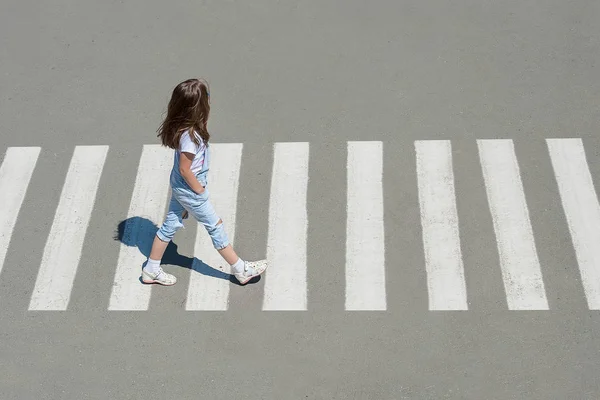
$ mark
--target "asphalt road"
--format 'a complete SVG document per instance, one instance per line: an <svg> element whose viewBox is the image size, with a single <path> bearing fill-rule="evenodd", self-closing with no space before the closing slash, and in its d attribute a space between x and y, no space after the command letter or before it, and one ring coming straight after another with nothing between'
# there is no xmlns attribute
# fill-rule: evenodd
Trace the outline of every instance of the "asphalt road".
<svg viewBox="0 0 600 400"><path fill-rule="evenodd" d="M18 146L39 146L41 151L11 238L0 279L0 399L599 399L600 346L598 310L590 310L546 142L550 138L581 138L594 183L600 184L600 78L600 4L595 1L362 1L254 2L63 1L41 2L8 0L0 4L0 150ZM165 267L181 279L174 288L154 288L148 311L112 311L107 309L121 243L114 238L120 222L126 218L143 145L157 143L156 130L174 84L194 75L209 79L213 111L209 127L216 143L244 143L236 223L236 248L246 259L264 258L268 231L269 191L275 142L308 142L310 146L307 247L307 311L262 311L264 280L243 288L232 284L227 312L184 311L194 237L187 229L175 238L179 261ZM501 274L498 247L478 153L477 139L512 139L519 165L549 310L510 310ZM347 311L344 306L347 178L346 147L349 141L381 141L383 150L386 309L382 311ZM469 310L430 311L420 216L414 141L434 139L450 140ZM109 145L68 308L63 311L30 311L28 307L74 146Z"/></svg>

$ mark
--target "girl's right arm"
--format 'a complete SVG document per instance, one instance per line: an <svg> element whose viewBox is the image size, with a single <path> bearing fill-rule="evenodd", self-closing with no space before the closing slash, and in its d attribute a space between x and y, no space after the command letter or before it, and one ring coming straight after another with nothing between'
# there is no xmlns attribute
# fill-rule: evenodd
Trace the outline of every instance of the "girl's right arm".
<svg viewBox="0 0 600 400"><path fill-rule="evenodd" d="M196 178L194 174L191 169L192 162L195 156L194 154L186 152L181 152L181 157L179 157L179 172L184 179L193 190L198 194L202 194L205 189Z"/></svg>

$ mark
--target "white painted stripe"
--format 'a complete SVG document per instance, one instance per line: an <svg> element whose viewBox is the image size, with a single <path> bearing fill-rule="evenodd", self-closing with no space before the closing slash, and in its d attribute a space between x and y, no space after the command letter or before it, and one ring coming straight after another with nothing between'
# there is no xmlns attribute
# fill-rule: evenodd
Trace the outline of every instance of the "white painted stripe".
<svg viewBox="0 0 600 400"><path fill-rule="evenodd" d="M230 266L215 249L205 228L200 222L197 226L197 233L194 251L195 256L189 284L186 307L187 310L211 310L220 311L228 308ZM235 235L236 211L239 180L243 145L238 143L230 144L212 144L211 149L211 157L209 194L211 203L222 220L226 231L231 243L233 244Z"/></svg>
<svg viewBox="0 0 600 400"><path fill-rule="evenodd" d="M347 202L346 275L346 287L345 310L386 310L385 257L385 243L383 217L383 191L382 184L383 154L382 143L378 141L363 141L359 142L347 142Z"/></svg>
<svg viewBox="0 0 600 400"><path fill-rule="evenodd" d="M460 240L455 194L451 144L449 140L415 141L419 200L427 276L430 310L468 310L466 286Z"/></svg>
<svg viewBox="0 0 600 400"><path fill-rule="evenodd" d="M477 140L483 174L498 247L500 262L507 298L509 310L548 310L548 305L540 267L518 164L516 157L512 140L505 139L501 140Z"/></svg>
<svg viewBox="0 0 600 400"><path fill-rule="evenodd" d="M81 253L87 229L92 212L100 179L108 150L108 146L76 146L69 167L55 214L54 219L45 247L40 267L28 310L66 310L68 305L75 276L80 261Z"/></svg>
<svg viewBox="0 0 600 400"><path fill-rule="evenodd" d="M8 249L15 224L40 153L41 147L9 147L6 152L4 159L0 168L0 273L2 270Z"/></svg>
<svg viewBox="0 0 600 400"><path fill-rule="evenodd" d="M589 309L594 310L600 310L600 207L591 174L589 170L583 144L581 139L546 139L561 198L563 207L568 224L580 271L583 286Z"/></svg>
<svg viewBox="0 0 600 400"><path fill-rule="evenodd" d="M109 310L147 310L149 305L151 293L151 285L143 285L140 279L142 266L150 252L152 243L157 230L163 222L169 193L169 178L173 162L173 151L159 145L144 145L139 165L134 189L128 213L128 219L123 236L123 242L120 247L120 252L109 305Z"/></svg>
<svg viewBox="0 0 600 400"><path fill-rule="evenodd" d="M306 207L309 159L309 143L276 143L274 147L274 156L270 198L267 258L270 264L269 268L266 273L263 310L307 310L307 266L306 262L307 254L306 244L307 226L307 211Z"/></svg>

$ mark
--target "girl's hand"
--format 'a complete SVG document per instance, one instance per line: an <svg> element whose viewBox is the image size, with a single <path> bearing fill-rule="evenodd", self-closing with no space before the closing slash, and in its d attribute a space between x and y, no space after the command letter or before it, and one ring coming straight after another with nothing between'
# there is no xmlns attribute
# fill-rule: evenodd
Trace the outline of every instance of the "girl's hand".
<svg viewBox="0 0 600 400"><path fill-rule="evenodd" d="M182 152L179 160L179 171L181 175L195 193L202 194L205 189L200 183L195 176L191 170L191 166L194 154L186 152Z"/></svg>

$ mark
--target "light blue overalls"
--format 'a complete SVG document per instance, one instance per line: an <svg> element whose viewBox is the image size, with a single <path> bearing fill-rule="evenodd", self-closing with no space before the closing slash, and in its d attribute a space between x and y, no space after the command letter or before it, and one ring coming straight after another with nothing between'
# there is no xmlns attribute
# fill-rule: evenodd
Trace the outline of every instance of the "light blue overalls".
<svg viewBox="0 0 600 400"><path fill-rule="evenodd" d="M164 222L156 234L160 239L166 242L171 241L176 232L183 227L182 216L184 209L199 222L203 224L211 238L214 247L218 250L226 247L229 243L227 235L224 229L223 223L219 223L219 218L209 200L209 194L207 186L208 182L207 176L210 166L210 147L207 143L204 150L204 157L202 169L196 175L197 179L205 189L202 194L197 194L187 183L179 172L179 167L175 161L170 177L171 193L171 199L169 205L169 209Z"/></svg>

